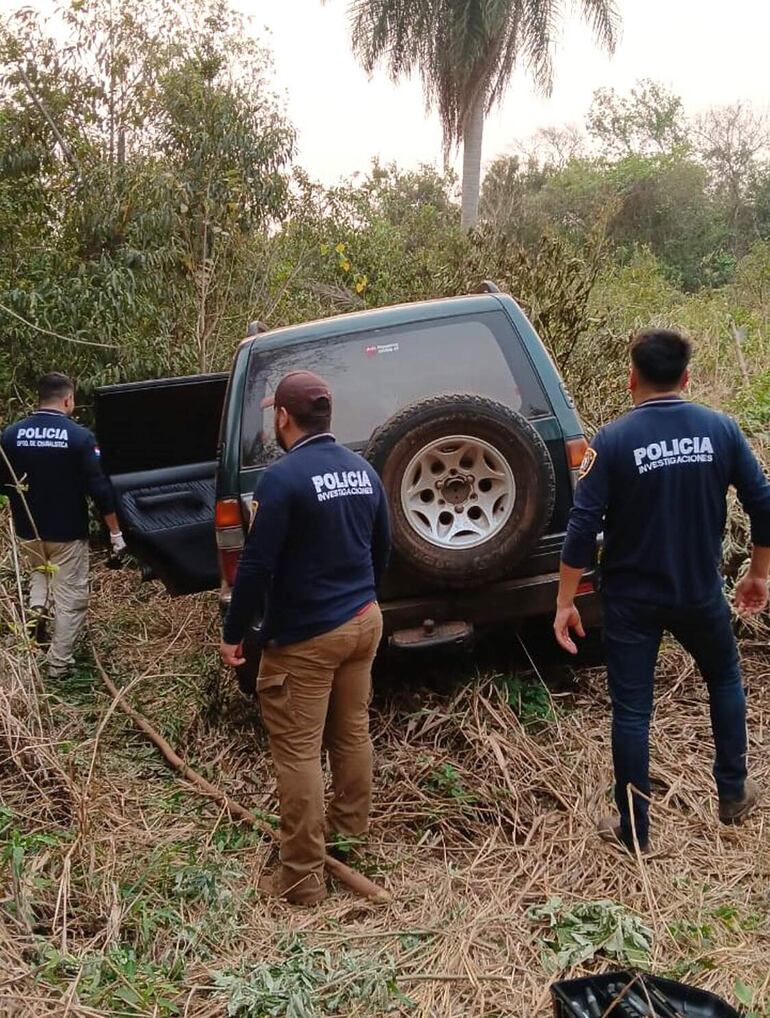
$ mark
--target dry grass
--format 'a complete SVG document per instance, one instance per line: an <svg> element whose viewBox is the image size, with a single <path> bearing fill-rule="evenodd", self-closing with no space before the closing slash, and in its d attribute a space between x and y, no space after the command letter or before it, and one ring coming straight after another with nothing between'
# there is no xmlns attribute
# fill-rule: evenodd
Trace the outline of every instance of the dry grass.
<svg viewBox="0 0 770 1018"><path fill-rule="evenodd" d="M663 653L654 740L656 855L644 866L601 845L592 832L593 820L607 808L611 780L607 702L600 672L583 672L573 691L554 697L555 716L523 728L501 679L468 675L437 692L392 676L375 704L376 801L366 865L394 894L392 905L375 907L340 890L313 911L260 900L253 889L263 868L273 862L274 849L173 778L102 691L87 665L64 689L40 682L33 651L17 633L5 636L0 651L0 911L0 1014L17 1016L68 1015L223 1015L237 993L252 1001L251 1015L304 1013L266 997L263 963L276 962L277 979L316 982L314 1015L332 1014L334 993L341 995L341 1015L412 1014L441 1017L545 1014L550 976L543 964L542 931L526 912L556 894L569 902L611 899L639 913L654 933L651 963L656 972L680 974L731 999L736 978L756 988L758 1010L770 1006L770 844L766 809L737 831L718 826L710 777L710 742L705 694L689 659L674 646ZM221 673L215 661L216 606L210 597L171 601L129 573L96 569L91 632L115 678L131 688L131 699L196 767L249 807L270 816L276 807L275 788L258 719ZM764 630L746 640L743 659L750 692L752 769L765 786L770 785L770 664ZM5 548L2 618L18 627L12 563ZM597 957L582 968L594 972L608 963Z"/></svg>

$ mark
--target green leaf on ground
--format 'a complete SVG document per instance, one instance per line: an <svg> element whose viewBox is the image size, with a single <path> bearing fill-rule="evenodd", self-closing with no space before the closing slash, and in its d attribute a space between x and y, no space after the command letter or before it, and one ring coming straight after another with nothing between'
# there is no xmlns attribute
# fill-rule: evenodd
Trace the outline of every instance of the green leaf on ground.
<svg viewBox="0 0 770 1018"><path fill-rule="evenodd" d="M528 913L530 919L547 924L547 928L540 942L543 948L543 962L548 971L554 973L583 963L599 953L631 967L647 968L652 940L652 933L637 914L616 903L607 900L567 905L559 897L552 897L544 905L531 908Z"/></svg>

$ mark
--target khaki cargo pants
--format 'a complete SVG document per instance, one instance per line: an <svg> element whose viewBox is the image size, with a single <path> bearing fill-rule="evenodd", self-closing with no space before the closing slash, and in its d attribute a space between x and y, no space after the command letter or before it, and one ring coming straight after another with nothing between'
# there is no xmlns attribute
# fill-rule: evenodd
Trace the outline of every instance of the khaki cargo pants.
<svg viewBox="0 0 770 1018"><path fill-rule="evenodd" d="M23 560L30 571L30 608L55 613L55 623L48 656L49 674L54 676L67 670L74 662L73 650L75 642L84 625L89 599L89 585L88 580L89 556L87 539L68 542L31 541L20 541Z"/></svg>
<svg viewBox="0 0 770 1018"><path fill-rule="evenodd" d="M369 704L371 693L371 668L382 634L382 615L375 603L364 612L332 631L297 644L264 649L256 686L278 781L281 829L281 869L278 882L293 900L302 901L303 894L312 895L324 884L325 834L327 830L349 837L364 835L368 829L372 781L372 746L369 733ZM333 797L324 821L324 784L321 757L323 747L328 750L333 786Z"/></svg>

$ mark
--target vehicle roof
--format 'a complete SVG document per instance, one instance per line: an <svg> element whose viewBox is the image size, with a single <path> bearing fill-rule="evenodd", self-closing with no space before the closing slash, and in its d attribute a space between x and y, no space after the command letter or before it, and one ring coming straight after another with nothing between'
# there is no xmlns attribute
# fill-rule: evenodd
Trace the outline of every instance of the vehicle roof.
<svg viewBox="0 0 770 1018"><path fill-rule="evenodd" d="M503 301L510 305L509 310L514 312L519 310L512 298L503 294L478 294L399 304L343 314L268 331L249 338L246 342L255 343L267 348L298 344L310 339L314 340L366 331L373 331L409 323L426 321L456 315L500 310Z"/></svg>

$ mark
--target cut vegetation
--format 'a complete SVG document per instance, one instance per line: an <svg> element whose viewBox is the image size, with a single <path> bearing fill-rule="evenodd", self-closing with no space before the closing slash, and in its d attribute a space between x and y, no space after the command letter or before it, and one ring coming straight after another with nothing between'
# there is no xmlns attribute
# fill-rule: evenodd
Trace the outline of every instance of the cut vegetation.
<svg viewBox="0 0 770 1018"><path fill-rule="evenodd" d="M591 822L606 807L610 790L609 715L601 672L582 672L571 692L549 696L535 676L462 672L422 686L395 661L386 662L373 714L377 780L372 840L362 849L353 845L355 864L392 893L393 902L379 907L340 888L317 909L300 910L258 897L255 880L276 855L274 845L177 778L105 692L86 649L77 676L60 687L42 681L15 607L17 594L12 548L3 544L3 640L0 697L0 1012L11 1015L298 1016L411 1014L445 1016L547 1014L549 982L557 971L584 972L633 963L712 989L761 1013L770 1001L768 901L770 858L764 811L738 830L718 826L710 777L710 742L705 692L689 658L673 646L664 653L654 734L656 854L644 867L598 843ZM130 572L96 568L91 634L108 670L127 696L196 770L266 821L275 823L276 793L259 718L215 660L216 617L208 597L173 602ZM750 703L752 767L760 782L770 784L767 748L770 691L765 632L746 635L743 646Z"/></svg>

